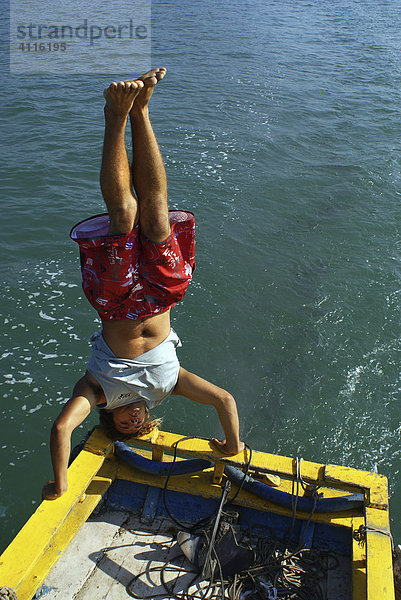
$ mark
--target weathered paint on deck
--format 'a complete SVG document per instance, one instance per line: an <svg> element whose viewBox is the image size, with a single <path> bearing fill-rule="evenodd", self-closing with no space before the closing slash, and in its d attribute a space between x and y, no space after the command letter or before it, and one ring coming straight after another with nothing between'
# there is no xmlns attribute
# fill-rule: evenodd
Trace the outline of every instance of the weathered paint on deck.
<svg viewBox="0 0 401 600"><path fill-rule="evenodd" d="M64 600L72 598L76 600L120 600L127 597L126 587L135 576L146 570L148 575L135 584L134 591L144 598L158 597L162 600L167 600L170 596L162 594L164 590L157 567L162 567L167 560L190 571L186 574L182 573L177 589L183 589L194 576L192 565L182 557L180 549L175 541L174 528L168 520L156 519L148 527L142 518L137 518L120 511L104 511L85 524L45 582L43 600ZM327 593L327 600L350 600L350 574L347 559L336 556L336 567L328 570ZM174 581L176 573L166 572L165 577ZM207 582L203 580L202 585L206 588ZM195 585L190 591L195 591Z"/></svg>

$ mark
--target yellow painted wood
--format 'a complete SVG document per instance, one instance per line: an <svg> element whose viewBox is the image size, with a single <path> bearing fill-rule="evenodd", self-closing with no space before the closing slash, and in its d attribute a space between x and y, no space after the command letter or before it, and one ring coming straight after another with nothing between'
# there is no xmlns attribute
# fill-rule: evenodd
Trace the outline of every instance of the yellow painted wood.
<svg viewBox="0 0 401 600"><path fill-rule="evenodd" d="M387 481L385 477L374 473L333 465L325 465L302 460L301 475L305 482L329 486L335 483L337 488L356 492L372 488L373 492L372 501L383 507L387 493ZM162 447L164 451L171 451L177 445L178 452L185 456L197 457L213 461L218 461L240 467L246 464L249 458L247 449L233 457L228 457L216 450L209 440L195 438L191 439L184 439L184 436L160 431L158 437L152 443ZM262 472L266 472L286 477L296 477L296 460L291 458L261 452L253 451L252 456L252 467ZM148 447L152 445L150 441L136 438L131 441L140 447Z"/></svg>
<svg viewBox="0 0 401 600"><path fill-rule="evenodd" d="M85 444L85 450L89 451L95 454L106 456L113 452L114 447L114 443L107 435L105 431L101 427L96 427L89 438Z"/></svg>
<svg viewBox="0 0 401 600"><path fill-rule="evenodd" d="M354 535L353 535L352 546L352 600L367 600L367 590L366 567L366 547L365 540L358 541ZM359 531L359 528L365 524L365 517L356 517L352 519L352 533Z"/></svg>
<svg viewBox="0 0 401 600"><path fill-rule="evenodd" d="M368 491L368 502L369 506L379 508L383 510L387 511L388 507L388 481L385 476L379 475L375 485L371 485Z"/></svg>
<svg viewBox="0 0 401 600"><path fill-rule="evenodd" d="M220 462L221 461L216 461L214 465L213 476L212 481L213 479L213 483L217 484L221 483L223 477L224 471L224 463Z"/></svg>
<svg viewBox="0 0 401 600"><path fill-rule="evenodd" d="M152 450L152 460L156 461L161 462L163 461L164 449L159 446L154 446Z"/></svg>
<svg viewBox="0 0 401 600"><path fill-rule="evenodd" d="M390 537L385 534L390 532L389 517L388 512L378 509L366 508L366 538L367 572L367 596L368 600L375 600L379 598L387 600L394 600L394 588L392 554L392 546ZM384 533L378 533L383 530Z"/></svg>
<svg viewBox="0 0 401 600"><path fill-rule="evenodd" d="M385 509L388 507L388 488L387 479L385 476L370 472L356 470L341 466L331 465L326 465L325 470L325 481L337 484L350 486L350 488L360 488L368 490L368 496L367 501L369 505L376 506Z"/></svg>
<svg viewBox="0 0 401 600"><path fill-rule="evenodd" d="M104 465L97 476L91 482L81 500L77 503L67 519L59 529L51 541L45 552L41 554L39 558L25 574L19 585L15 590L18 596L18 600L31 600L37 589L41 586L51 570L93 511L113 481L115 467L108 464L106 470Z"/></svg>
<svg viewBox="0 0 401 600"><path fill-rule="evenodd" d="M69 489L62 497L54 501L43 501L32 516L0 557L0 580L3 585L8 585L17 591L24 580L27 572L31 571L37 561L48 549L52 541L64 525L69 528L67 521L70 517L72 512L80 500L105 460L104 456L83 450L69 468L68 475Z"/></svg>

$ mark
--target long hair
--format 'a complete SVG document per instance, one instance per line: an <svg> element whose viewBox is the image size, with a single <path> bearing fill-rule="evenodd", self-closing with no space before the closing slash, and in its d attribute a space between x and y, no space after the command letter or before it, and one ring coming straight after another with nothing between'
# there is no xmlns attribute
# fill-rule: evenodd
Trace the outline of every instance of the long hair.
<svg viewBox="0 0 401 600"><path fill-rule="evenodd" d="M113 414L105 409L99 409L99 423L105 430L108 436L113 440L121 439L126 440L130 438L145 435L152 431L162 423L162 419L161 418L150 420L149 417L149 411L146 406L146 418L144 423L140 429L136 433L127 434L119 432L114 425Z"/></svg>

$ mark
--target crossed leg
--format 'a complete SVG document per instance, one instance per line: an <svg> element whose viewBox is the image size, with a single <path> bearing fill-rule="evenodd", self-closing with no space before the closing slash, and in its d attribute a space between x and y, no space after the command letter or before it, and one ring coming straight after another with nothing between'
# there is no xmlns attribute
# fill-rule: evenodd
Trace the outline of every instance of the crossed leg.
<svg viewBox="0 0 401 600"><path fill-rule="evenodd" d="M105 131L100 179L101 188L110 218L110 234L127 234L139 221L144 235L154 242L164 241L170 232L167 198L167 181L162 156L149 117L148 105L156 83L165 76L166 69L154 69L136 80L113 82L105 91L106 104L105 109ZM131 123L133 154L133 161L130 167L125 144L125 131L129 114ZM133 186L137 195L134 194Z"/></svg>
<svg viewBox="0 0 401 600"><path fill-rule="evenodd" d="M106 103L104 110L105 118L105 128L102 161L100 177L101 190L110 217L110 234L122 234L130 232L138 217L138 203L132 189L131 173L125 143L125 132L128 114L136 97L143 86L143 82L113 82L104 92Z"/></svg>
<svg viewBox="0 0 401 600"><path fill-rule="evenodd" d="M165 169L161 153L149 117L149 102L156 84L165 76L166 68L152 70L141 77L144 87L138 95L130 111L130 117L132 137L133 158L132 165L132 176L134 188L139 202L139 219L142 233L149 239L155 242L160 242L166 239L170 232L167 189L167 181Z"/></svg>

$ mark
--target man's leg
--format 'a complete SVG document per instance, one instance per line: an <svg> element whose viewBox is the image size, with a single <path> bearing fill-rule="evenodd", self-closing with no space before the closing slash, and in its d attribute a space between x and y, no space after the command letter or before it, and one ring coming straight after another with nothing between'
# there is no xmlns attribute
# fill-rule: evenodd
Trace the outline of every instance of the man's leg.
<svg viewBox="0 0 401 600"><path fill-rule="evenodd" d="M148 104L156 84L165 76L166 68L154 69L140 78L143 82L144 86L137 96L130 112L133 154L132 173L133 184L139 203L139 219L142 233L151 241L160 242L166 239L170 233L167 194L167 179L162 156L150 121Z"/></svg>
<svg viewBox="0 0 401 600"><path fill-rule="evenodd" d="M105 91L106 104L104 109L105 117L105 130L100 181L102 193L106 204L110 219L110 234L121 234L128 233L138 221L138 208L137 201L132 188L131 173L125 143L125 132L128 115L132 107L135 98L143 86L143 81L112 83Z"/></svg>

